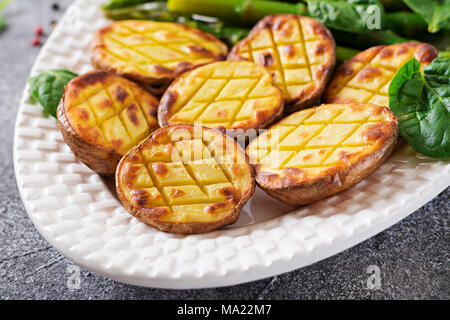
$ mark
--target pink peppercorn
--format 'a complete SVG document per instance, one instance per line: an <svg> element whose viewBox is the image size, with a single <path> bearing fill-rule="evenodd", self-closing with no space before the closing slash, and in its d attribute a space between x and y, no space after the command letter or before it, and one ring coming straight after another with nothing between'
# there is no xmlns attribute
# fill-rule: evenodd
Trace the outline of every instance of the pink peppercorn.
<svg viewBox="0 0 450 320"><path fill-rule="evenodd" d="M31 41L31 45L34 46L40 46L41 44L42 43L40 38L36 37Z"/></svg>
<svg viewBox="0 0 450 320"><path fill-rule="evenodd" d="M40 25L36 26L36 27L34 31L35 35L40 36L42 36L44 32L43 27Z"/></svg>

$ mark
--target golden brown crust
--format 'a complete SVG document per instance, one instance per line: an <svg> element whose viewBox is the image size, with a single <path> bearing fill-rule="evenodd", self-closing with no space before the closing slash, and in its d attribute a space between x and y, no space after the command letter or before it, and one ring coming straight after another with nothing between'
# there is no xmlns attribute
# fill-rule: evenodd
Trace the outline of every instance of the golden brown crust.
<svg viewBox="0 0 450 320"><path fill-rule="evenodd" d="M162 208L138 208L130 203L121 190L117 185L117 178L116 181L117 194L125 209L132 215L142 222L156 229L164 232L182 234L201 234L213 231L227 225L235 223L238 220L240 211L248 199L242 201L237 204L234 210L229 213L226 217L220 220L212 222L181 223L167 222L158 219L169 212ZM254 185L253 189L248 198L254 193ZM219 205L222 203L218 203L215 205Z"/></svg>
<svg viewBox="0 0 450 320"><path fill-rule="evenodd" d="M144 89L129 80L105 71L93 71L72 79L66 87L65 92L57 109L58 126L66 143L77 158L98 174L108 176L114 175L117 165L122 157L119 151L122 147L123 142L118 139L107 142L99 122L98 116L93 113L109 111L114 115L116 108L122 104L129 103L123 106L124 116L131 125L138 127L145 125L147 135L157 128L156 116L158 100ZM98 99L93 103L92 98L107 90L106 88L112 88L102 99ZM135 97L130 97L130 91Z"/></svg>
<svg viewBox="0 0 450 320"><path fill-rule="evenodd" d="M263 190L275 198L294 206L303 205L311 203L338 193L351 187L370 174L388 158L394 149L398 138L398 132L397 119L389 108L372 105L352 104L347 106L354 111L370 108L373 115L382 114L391 120L369 123L361 135L371 146L370 152L340 152L338 156L342 160L340 164L333 165L317 172L311 171L307 166L303 168L287 166L280 170L268 171L261 162L251 163L256 181ZM252 153L253 143L247 147L247 154ZM323 105L312 109L315 110L333 105ZM302 159L307 160L308 155ZM280 122L286 121L287 118Z"/></svg>
<svg viewBox="0 0 450 320"><path fill-rule="evenodd" d="M128 152L119 163L116 173L116 189L120 200L129 213L148 225L165 232L185 234L195 234L206 233L237 221L241 209L254 192L255 184L245 153L236 142L219 131L214 129L186 124L165 126L155 131L139 145ZM218 191L223 195L225 200L213 202L203 208L204 215L217 215L218 219L210 219L206 221L193 221L189 222L173 221L176 214L167 204L154 207L144 207L150 204L149 200L137 190L134 190L137 175L133 166L146 161L142 155L153 146L168 144L172 146L170 142L173 138L172 133L177 132L187 132L195 135L195 129L202 133L207 132L214 139L226 141L236 153L234 156L244 163L233 162L230 166L230 172L243 179L243 181L231 180L234 187L224 187ZM169 163L154 162L143 165L153 168L155 176L164 177L170 174ZM167 195L172 199L183 197L185 193L179 189L174 189ZM172 154L174 148L164 149L168 154ZM162 155L157 153L150 153L157 158ZM158 186L158 192L164 193ZM243 190L236 187L245 186ZM134 198L130 198L130 194L134 194ZM183 134L183 140L187 136ZM231 156L230 160L235 159ZM221 170L225 170L223 166Z"/></svg>
<svg viewBox="0 0 450 320"><path fill-rule="evenodd" d="M265 93L268 97L252 98L251 92L249 92L248 99L241 103L240 109L247 103L251 103L252 112L252 116L244 120L235 120L230 127L218 126L212 127L222 131L233 137L237 137L244 134L247 130L252 129L258 130L266 127L279 119L283 112L284 107L284 103L281 90L275 86L266 71L255 64L248 62L226 61L224 62L218 62L187 72L173 82L169 87L162 97L158 111L158 121L161 126L182 122L175 121L172 117L180 110L180 101L186 98L183 92L187 87L192 87L196 85L196 78L205 77L205 74L212 74L215 68L234 69L239 69L241 73L246 68L250 69L248 75L253 77L259 74L261 77L257 85L268 87ZM220 116L227 116L226 112L230 110L222 109L217 112L217 122L220 122ZM202 122L196 118L191 118L191 122L197 121ZM250 88L242 87L240 89L244 92ZM202 123L202 125L208 126L208 123ZM253 87L254 91L260 87ZM184 101L185 105L191 101ZM232 76L229 80L233 80ZM271 99L269 103L267 99ZM205 87L203 82L203 88Z"/></svg>
<svg viewBox="0 0 450 320"><path fill-rule="evenodd" d="M197 29L176 23L165 23L149 21L127 20L123 21L114 22L96 32L93 40L91 61L94 68L104 70L115 73L128 78L137 82L154 94L158 95L164 92L170 83L181 74L187 71L208 63L225 59L228 51L227 46L214 36ZM179 32L184 32L192 34L198 39L214 43L220 48L216 53L204 47L194 43L183 48L186 50L185 61L181 60L169 68L149 60L146 66L151 72L144 73L136 68L128 66L133 58L129 56L130 62L122 67L120 65L113 65L108 57L111 51L108 45L108 34L116 32L116 29L129 28L140 30L144 25L159 25L158 31L163 30L169 26L170 28L164 36L172 38L183 37ZM199 62L189 61L191 55L202 56L205 58ZM133 37L142 37L142 42L147 41L137 30ZM163 46L168 44L161 43Z"/></svg>
<svg viewBox="0 0 450 320"><path fill-rule="evenodd" d="M344 168L338 168L327 173L327 176L309 184L299 184L294 186L290 186L282 190L279 188L264 188L264 191L273 197L294 206L306 205L336 194L345 190L353 186L369 175L383 163L388 159L395 147L398 136L394 136L383 144L383 146L374 153L365 157L350 167ZM265 182L260 183L257 177L258 186Z"/></svg>
<svg viewBox="0 0 450 320"><path fill-rule="evenodd" d="M106 176L110 176L114 175L117 166L121 158L121 156L111 148L107 148L103 146L98 146L90 144L83 139L75 132L67 118L64 106L64 95L57 109L57 123L64 140L76 157L92 170L101 175Z"/></svg>
<svg viewBox="0 0 450 320"><path fill-rule="evenodd" d="M258 22L251 31L248 37L242 40L232 48L227 60L240 60L253 61L266 68L271 72L277 85L282 88L285 99L285 113L289 113L316 105L319 101L334 68L336 59L335 49L336 45L330 31L323 25L315 19L291 14L273 14L266 17ZM297 87L288 85L291 81L302 82L300 72L304 71L304 67L298 66L298 58L307 55L303 64L308 66L311 78L308 84ZM265 32L268 32L271 44L267 47L277 46L277 50L264 47L259 43L260 39ZM291 75L283 74L279 80L280 69L284 72L292 72L298 67L298 80L291 80ZM284 70L285 65L283 61L293 61L294 68L286 66L288 70ZM294 33L298 26L302 34L301 39L297 39ZM308 48L303 48L300 43Z"/></svg>
<svg viewBox="0 0 450 320"><path fill-rule="evenodd" d="M387 106L387 93L385 89L389 82L379 88L373 88L372 84L392 79L396 71L406 62L414 56L421 64L427 64L437 57L437 50L432 46L426 43L412 42L406 42L387 46L378 46L370 48L356 55L342 64L335 72L332 79L327 87L324 97L327 103L373 103ZM358 95L357 91L349 91L349 93L343 93L342 90L347 87L351 80L370 86L371 92L375 92L375 97L369 93ZM363 84L358 84L358 87L350 86L350 90L357 90L361 89L364 92ZM376 96L383 96L385 99L380 98L375 101ZM384 104L376 103L384 100Z"/></svg>
<svg viewBox="0 0 450 320"><path fill-rule="evenodd" d="M179 223L167 222L160 219L163 215L169 212L164 208L140 208L133 205L126 197L117 183L118 179L116 177L116 188L118 196L124 207L128 212L142 222L156 229L164 232L182 234L201 234L213 231L227 225L235 223L238 220L240 211L248 199L250 198L254 191L255 185L249 194L247 199L243 198L229 214L224 218L220 220L212 222ZM219 206L223 203L218 203L215 205ZM118 167L120 167L120 162Z"/></svg>

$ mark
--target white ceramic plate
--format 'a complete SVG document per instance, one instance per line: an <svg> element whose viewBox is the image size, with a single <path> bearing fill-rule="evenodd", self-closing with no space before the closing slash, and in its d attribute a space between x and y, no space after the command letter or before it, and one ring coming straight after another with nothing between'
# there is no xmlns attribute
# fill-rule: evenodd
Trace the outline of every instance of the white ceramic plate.
<svg viewBox="0 0 450 320"><path fill-rule="evenodd" d="M17 118L14 148L14 161L18 186L27 212L41 234L61 253L83 267L120 281L137 285L168 288L193 288L223 286L256 280L300 268L340 252L382 231L410 214L444 190L450 184L450 163L422 158L407 146L400 149L372 175L348 191L306 207L295 210L269 197L259 189L244 208L237 223L224 229L203 235L186 236L163 233L149 227L129 215L116 198L111 181L104 180L77 161L64 142L53 118L44 118L41 108L28 102L29 91L26 87ZM51 35L34 65L31 75L57 68L65 68L81 74L91 70L89 47L93 32L108 23L99 9L100 0L78 0L70 8Z"/></svg>

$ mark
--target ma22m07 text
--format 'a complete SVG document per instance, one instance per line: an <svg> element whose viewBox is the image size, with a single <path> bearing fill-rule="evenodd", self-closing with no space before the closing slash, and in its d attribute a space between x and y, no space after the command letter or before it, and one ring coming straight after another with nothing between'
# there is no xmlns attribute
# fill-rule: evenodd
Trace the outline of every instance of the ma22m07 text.
<svg viewBox="0 0 450 320"><path fill-rule="evenodd" d="M189 306L186 304L183 306L179 306L177 310L177 315L200 315L207 318L212 314L231 315L269 315L271 308L271 304L264 304L260 305L256 304L231 304L221 305L220 309L219 307L203 306Z"/></svg>

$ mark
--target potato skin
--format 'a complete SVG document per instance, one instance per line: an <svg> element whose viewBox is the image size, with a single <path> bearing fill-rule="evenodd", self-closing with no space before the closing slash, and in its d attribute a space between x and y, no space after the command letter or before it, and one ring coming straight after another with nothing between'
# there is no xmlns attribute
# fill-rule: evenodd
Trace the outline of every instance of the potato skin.
<svg viewBox="0 0 450 320"><path fill-rule="evenodd" d="M92 47L91 63L95 69L105 70L123 76L140 84L153 94L160 95L164 92L173 80L186 71L190 70L207 63L197 64L193 64L187 61L180 61L174 69L169 69L157 64L157 71L152 76L143 74L136 71L127 71L116 68L110 65L104 61L102 49L106 47L104 39L104 35L112 31L116 25L123 23L133 23L140 24L147 23L139 20L129 20L114 22L107 26L98 30L94 35ZM215 42L221 46L222 52L216 53L208 52L211 56L211 62L222 60L226 58L228 51L228 47L213 35L191 27L176 23L165 23L175 25L181 29L192 33L206 40Z"/></svg>
<svg viewBox="0 0 450 320"><path fill-rule="evenodd" d="M77 77L72 80L65 88L65 92L57 108L57 124L62 134L64 140L71 150L74 155L82 162L92 170L103 176L113 176L117 166L122 156L115 150L104 145L97 144L81 137L72 126L69 120L66 108L68 107L67 104L68 95L71 97L76 96L87 87L100 83L106 83L120 77L114 74L103 71L93 71ZM146 91L141 87L127 79L123 79L120 81L126 81L136 89L141 90L140 92L145 94L149 98L157 102L156 98ZM155 127L148 128L153 131Z"/></svg>
<svg viewBox="0 0 450 320"><path fill-rule="evenodd" d="M227 225L235 223L238 220L240 211L245 204L254 192L256 183L252 175L250 175L249 187L231 212L225 218L215 221L209 222L179 223L169 222L158 219L158 212L152 208L144 212L147 208L143 208L132 204L127 198L122 189L121 182L120 184L122 168L129 159L134 157L137 150L146 143L146 141L164 134L172 128L187 128L189 130L195 126L188 124L180 124L178 125L170 125L160 128L155 131L139 145L129 151L120 161L117 167L115 179L116 189L119 198L126 210L132 215L142 222L158 230L169 233L188 234L201 234L210 232ZM245 160L248 169L251 173L251 168L248 162L247 156L240 146L236 144L238 154ZM237 143L218 130L205 127L200 127L204 130L215 132L219 135L226 137L228 143Z"/></svg>
<svg viewBox="0 0 450 320"><path fill-rule="evenodd" d="M228 60L249 60L240 53L241 48L248 46L252 39L256 37L262 30L270 29L272 33L283 27L283 24L287 24L293 20L303 21L309 24L316 34L320 36L322 42L317 50L318 53L327 52L331 53L326 62L322 63L320 67L314 75L319 80L311 80L310 84L317 82L317 86L311 84L305 88L295 96L289 98L285 97L285 114L289 114L299 110L311 107L318 104L335 67L336 61L336 45L333 37L331 33L326 27L316 20L311 18L292 14L273 14L267 16L258 22L252 29L248 37L242 40L233 47L228 56ZM268 67L267 59L258 59L257 63L264 67ZM275 59L268 53L272 60Z"/></svg>
<svg viewBox="0 0 450 320"><path fill-rule="evenodd" d="M253 171L257 184L269 195L277 199L293 206L297 206L306 205L336 194L345 190L351 187L369 175L385 161L387 160L395 148L398 138L398 125L396 117L388 107L383 107L385 111L389 112L394 120L382 127L383 134L381 143L374 152L367 154L349 166L344 165L334 166L318 176L311 179L300 179L301 169L293 168L284 168L284 176L281 177L277 174L272 174L262 171L260 163L252 164Z"/></svg>
<svg viewBox="0 0 450 320"><path fill-rule="evenodd" d="M235 223L238 220L240 211L250 197L253 193L255 188L255 183L246 197L241 200L233 211L223 219L217 221L211 222L181 223L167 222L155 219L146 214L143 213L142 208L138 208L132 205L126 198L119 185L117 176L116 179L116 189L119 199L126 210L132 215L142 222L160 231L169 233L188 234L201 234L208 233L224 226ZM119 161L118 169L121 165Z"/></svg>

